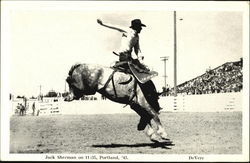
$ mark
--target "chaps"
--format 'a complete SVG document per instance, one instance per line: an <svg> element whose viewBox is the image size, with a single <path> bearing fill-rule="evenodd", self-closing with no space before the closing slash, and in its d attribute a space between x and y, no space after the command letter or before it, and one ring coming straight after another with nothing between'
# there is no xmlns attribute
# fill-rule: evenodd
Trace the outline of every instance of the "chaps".
<svg viewBox="0 0 250 163"><path fill-rule="evenodd" d="M147 101L158 114L160 109L161 109L158 101L159 97L156 89L154 84L151 80L143 84L139 83L139 85Z"/></svg>

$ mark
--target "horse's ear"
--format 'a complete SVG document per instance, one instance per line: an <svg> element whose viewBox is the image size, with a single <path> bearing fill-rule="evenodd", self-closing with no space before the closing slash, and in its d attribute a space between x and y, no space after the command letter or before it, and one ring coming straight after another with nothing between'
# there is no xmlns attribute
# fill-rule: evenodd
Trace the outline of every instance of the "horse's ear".
<svg viewBox="0 0 250 163"><path fill-rule="evenodd" d="M80 63L76 63L78 64L73 65L70 70L68 74L70 76L71 76L74 70L80 66L82 65Z"/></svg>

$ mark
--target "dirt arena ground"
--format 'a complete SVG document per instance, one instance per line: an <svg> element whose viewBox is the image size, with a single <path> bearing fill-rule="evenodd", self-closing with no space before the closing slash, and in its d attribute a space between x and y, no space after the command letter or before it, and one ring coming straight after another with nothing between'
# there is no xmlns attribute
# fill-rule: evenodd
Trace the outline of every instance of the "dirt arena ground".
<svg viewBox="0 0 250 163"><path fill-rule="evenodd" d="M167 131L173 144L160 143L156 144L151 142L146 136L144 132L137 131L137 124L140 118L135 114L117 114L95 115L67 115L45 116L12 116L10 122L10 153L58 153L63 154L76 153L81 154L85 153L108 154L240 154L242 151L242 112L215 112L213 113L161 113L160 118Z"/></svg>

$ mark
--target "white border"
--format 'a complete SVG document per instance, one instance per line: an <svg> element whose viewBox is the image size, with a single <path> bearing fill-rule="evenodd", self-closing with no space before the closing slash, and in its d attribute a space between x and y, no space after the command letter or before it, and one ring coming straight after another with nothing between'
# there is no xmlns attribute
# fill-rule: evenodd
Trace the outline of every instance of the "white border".
<svg viewBox="0 0 250 163"><path fill-rule="evenodd" d="M9 13L14 10L81 10L92 11L127 10L145 10L149 11L156 10L162 10L203 11L240 11L244 12L243 48L244 67L243 65L244 73L244 90L243 106L244 104L243 113L243 141L242 154L236 155L196 155L205 159L201 160L189 160L189 155L174 154L160 155L141 155L127 154L128 160L120 160L123 161L187 161L235 161L240 162L249 160L249 105L249 78L248 74L249 66L249 3L245 2L191 2L193 1L185 2L186 1L177 2L155 1L157 2L147 1L99 1L95 2L91 1L30 1L2 1L1 4L2 11L1 12L1 31L2 29L1 38L1 112L1 160L7 160L32 161L36 160L51 161L45 159L46 154L9 154L9 112L5 112L5 110L9 111L8 105L10 106L8 98L9 98L9 65L10 57L6 54L11 54L9 24ZM72 159L70 160L56 160L59 161L119 161L110 159L104 160L86 160ZM54 154L55 158L57 155L70 156L91 156L91 154L83 154L79 155L71 154L67 155L61 154ZM116 155L108 154L108 156L118 156L122 157L124 155ZM105 156L105 154L101 154L99 155L95 155L96 157Z"/></svg>

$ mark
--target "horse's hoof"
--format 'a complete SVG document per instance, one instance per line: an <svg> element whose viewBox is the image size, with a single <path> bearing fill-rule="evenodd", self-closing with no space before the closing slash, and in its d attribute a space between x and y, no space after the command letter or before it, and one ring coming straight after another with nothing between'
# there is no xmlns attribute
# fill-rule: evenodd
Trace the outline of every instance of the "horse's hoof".
<svg viewBox="0 0 250 163"><path fill-rule="evenodd" d="M156 143L160 143L160 141L156 139L149 139L153 142Z"/></svg>
<svg viewBox="0 0 250 163"><path fill-rule="evenodd" d="M161 136L161 139L164 140L169 141L170 140L169 137L165 136Z"/></svg>
<svg viewBox="0 0 250 163"><path fill-rule="evenodd" d="M157 131L157 134L164 140L169 140L168 135L167 133L163 132L161 132Z"/></svg>
<svg viewBox="0 0 250 163"><path fill-rule="evenodd" d="M137 129L139 131L141 131L145 129L146 125L145 126L143 125L138 124Z"/></svg>
<svg viewBox="0 0 250 163"><path fill-rule="evenodd" d="M170 139L168 138L162 138L162 140L166 141L170 141Z"/></svg>
<svg viewBox="0 0 250 163"><path fill-rule="evenodd" d="M150 140L155 143L159 143L160 141L159 137L157 135L153 134L150 136Z"/></svg>

